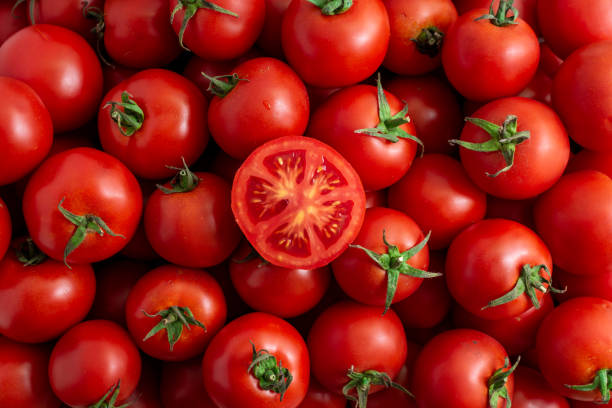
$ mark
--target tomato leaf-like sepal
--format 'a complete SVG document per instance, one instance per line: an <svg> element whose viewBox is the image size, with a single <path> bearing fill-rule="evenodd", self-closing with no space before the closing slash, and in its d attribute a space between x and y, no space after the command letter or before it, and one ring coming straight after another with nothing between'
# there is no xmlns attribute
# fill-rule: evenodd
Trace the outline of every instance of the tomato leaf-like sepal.
<svg viewBox="0 0 612 408"><path fill-rule="evenodd" d="M279 394L281 402L285 393L293 380L293 376L287 368L283 367L281 361L277 362L276 357L272 355L265 349L257 350L253 342L251 342L253 356L252 361L249 366L247 372L251 372L254 377L258 379L260 387L264 390L269 390Z"/></svg>
<svg viewBox="0 0 612 408"><path fill-rule="evenodd" d="M131 404L129 402L120 406L116 406L116 401L120 392L120 385L121 381L119 380L116 384L112 386L106 394L95 404L90 406L89 408L128 408ZM107 402L107 400L110 396L110 398Z"/></svg>
<svg viewBox="0 0 612 408"><path fill-rule="evenodd" d="M387 373L375 371L376 370L367 370L363 372L358 372L354 371L354 367L351 367L347 374L350 380L343 388L342 391L345 398L356 403L354 408L366 408L369 390L372 385L382 385L388 388L394 388L399 390L414 398L413 394L400 384L393 382ZM349 394L354 388L358 397Z"/></svg>
<svg viewBox="0 0 612 408"><path fill-rule="evenodd" d="M123 91L121 97L121 102L110 101L105 104L103 108L111 107L110 111L110 115L113 121L115 121L121 134L125 136L131 136L142 127L145 118L144 113L137 103L133 100L131 95L126 91ZM122 110L118 109L118 107L124 108Z"/></svg>
<svg viewBox="0 0 612 408"><path fill-rule="evenodd" d="M440 52L445 34L435 26L430 26L422 29L416 38L410 40L415 43L416 49L422 54L427 55L433 58L437 56Z"/></svg>
<svg viewBox="0 0 612 408"><path fill-rule="evenodd" d="M230 92L235 88L240 81L250 81L247 79L239 78L238 74L234 73L229 75L223 75L212 77L203 72L201 73L206 79L210 81L207 91L211 92L212 94L221 98L225 97Z"/></svg>
<svg viewBox="0 0 612 408"><path fill-rule="evenodd" d="M518 356L516 361L512 367L509 367L509 359L506 357L502 368L497 369L489 379L488 382L488 392L490 408L497 408L499 398L506 399L506 408L511 408L511 398L508 393L508 390L506 386L509 376L514 372L520 361L520 356Z"/></svg>
<svg viewBox="0 0 612 408"><path fill-rule="evenodd" d="M517 20L519 16L519 10L513 6L513 0L500 0L497 12L495 14L493 7L494 1L491 2L488 14L483 15L475 19L475 21L484 20L489 20L493 24L497 26L501 27L509 25L514 25L518 24ZM508 12L512 12L512 15L508 16Z"/></svg>
<svg viewBox="0 0 612 408"><path fill-rule="evenodd" d="M580 385L569 385L565 384L565 387L569 388L573 390L582 391L590 391L599 390L602 396L602 400L595 403L599 404L608 404L610 401L610 390L612 387L612 369L599 369L592 382L588 384Z"/></svg>
<svg viewBox="0 0 612 408"><path fill-rule="evenodd" d="M37 265L45 261L47 257L35 244L31 238L26 238L15 250L18 261L22 263L24 267L29 266Z"/></svg>
<svg viewBox="0 0 612 408"><path fill-rule="evenodd" d="M183 167L179 168L171 166L165 166L170 169L177 170L177 172L170 182L171 188L168 188L159 184L155 186L165 194L182 193L188 192L194 190L198 186L200 179L195 173L191 172L183 157L182 156Z"/></svg>
<svg viewBox="0 0 612 408"><path fill-rule="evenodd" d="M351 8L353 4L353 0L306 0L314 5L320 8L323 15L330 16L341 14L347 11Z"/></svg>
<svg viewBox="0 0 612 408"><path fill-rule="evenodd" d="M172 351L175 344L179 341L183 331L183 327L185 327L189 330L191 330L190 324L200 327L206 331L206 326L196 319L191 311L188 307L172 306L154 314L150 314L143 310L143 312L146 316L151 318L160 317L162 318L147 334L143 339L144 342L165 328L167 334L170 351Z"/></svg>
<svg viewBox="0 0 612 408"><path fill-rule="evenodd" d="M107 58L103 47L103 43L105 27L104 13L100 8L90 5L88 1L83 1L82 13L84 18L89 19L93 19L96 23L94 27L90 30L94 35L96 39L96 53L104 64L114 69L115 67Z"/></svg>

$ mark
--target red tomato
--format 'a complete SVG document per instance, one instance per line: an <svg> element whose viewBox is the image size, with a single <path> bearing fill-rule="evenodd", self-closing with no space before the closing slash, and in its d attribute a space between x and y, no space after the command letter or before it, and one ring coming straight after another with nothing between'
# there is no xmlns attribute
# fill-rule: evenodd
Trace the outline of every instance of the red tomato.
<svg viewBox="0 0 612 408"><path fill-rule="evenodd" d="M15 3L10 1L0 1L0 45L8 39L12 35L28 25L25 3L19 4L13 13L13 10Z"/></svg>
<svg viewBox="0 0 612 408"><path fill-rule="evenodd" d="M445 34L457 18L457 11L451 0L383 0L389 16L391 34L387 53L383 65L395 73L405 75L419 75L432 71L441 65L440 52Z"/></svg>
<svg viewBox="0 0 612 408"><path fill-rule="evenodd" d="M536 344L539 364L542 373L554 390L564 396L581 401L600 402L608 403L610 399L610 384L599 383L598 374L609 375L609 367L612 367L612 332L608 329L612 323L612 302L594 297L581 297L564 302L553 310L542 323L538 331ZM600 384L589 390L579 390L574 387L589 384Z"/></svg>
<svg viewBox="0 0 612 408"><path fill-rule="evenodd" d="M388 47L390 32L389 18L382 0L341 1L336 8L329 10L329 6L322 9L307 0L297 0L290 4L283 17L281 36L283 49L288 62L303 80L310 85L324 88L339 87L355 84L367 78L375 72L383 61Z"/></svg>
<svg viewBox="0 0 612 408"><path fill-rule="evenodd" d="M550 386L539 372L530 368L519 366L515 372L515 385L514 394L512 402L513 407L518 408L571 408L567 400L552 390Z"/></svg>
<svg viewBox="0 0 612 408"><path fill-rule="evenodd" d="M0 75L12 77L28 84L40 97L51 115L54 131L59 133L75 129L83 125L94 116L102 93L103 80L101 67L95 52L81 36L63 27L44 24L24 28L0 46Z"/></svg>
<svg viewBox="0 0 612 408"><path fill-rule="evenodd" d="M296 408L305 397L309 385L310 364L307 346L299 333L286 321L266 313L250 313L242 316L228 324L214 337L205 353L202 364L204 384L210 397L219 408L240 408L244 407L261 408ZM288 384L289 375L293 380Z"/></svg>
<svg viewBox="0 0 612 408"><path fill-rule="evenodd" d="M76 325L63 335L55 345L50 357L48 373L53 392L66 404L76 408L88 407L98 402L109 392L119 387L117 403L121 403L129 397L137 386L141 372L141 360L138 350L131 340L127 332L115 323L103 320L91 320Z"/></svg>
<svg viewBox="0 0 612 408"><path fill-rule="evenodd" d="M36 245L46 254L54 259L77 263L89 263L106 259L120 251L130 239L135 231L142 212L142 195L137 180L121 162L106 153L90 148L76 148L55 155L46 160L31 177L26 187L23 200L23 211L28 229Z"/></svg>
<svg viewBox="0 0 612 408"><path fill-rule="evenodd" d="M478 18L489 13L487 9L474 9L460 16L456 22L446 34L442 49L442 63L447 77L453 86L468 99L476 101L485 101L517 94L529 83L536 71L539 59L539 45L537 36L525 21L520 17L516 19L515 24L499 25L492 20ZM506 20L513 21L513 16Z"/></svg>
<svg viewBox="0 0 612 408"><path fill-rule="evenodd" d="M603 173L612 178L612 152L604 152L592 151L584 149L571 157L570 161L566 170L567 173L585 170L595 170Z"/></svg>
<svg viewBox="0 0 612 408"><path fill-rule="evenodd" d="M434 250L446 248L457 234L470 225L484 218L486 207L486 194L476 187L469 178L459 162L448 156L439 154L428 154L419 159L415 160L411 168L402 179L390 187L388 195L389 207L399 210L411 217L424 231L431 231L431 238L428 244Z"/></svg>
<svg viewBox="0 0 612 408"><path fill-rule="evenodd" d="M276 265L291 268L317 268L329 263L343 252L356 237L362 224L365 211L365 194L357 173L343 157L329 146L314 139L296 136L289 136L270 141L256 149L245 161L236 174L232 190L232 210L240 227L255 250L267 260Z"/></svg>
<svg viewBox="0 0 612 408"><path fill-rule="evenodd" d="M0 196L0 259L4 258L4 256L9 246L11 240L12 232L12 224L10 214L8 208Z"/></svg>
<svg viewBox="0 0 612 408"><path fill-rule="evenodd" d="M222 82L223 86L228 87L212 99L208 113L209 128L212 136L221 149L234 158L244 159L257 147L270 140L289 135L303 135L308 123L309 113L308 95L304 84L293 70L283 62L272 58L254 58L239 65L230 72L237 76L238 80L230 80L230 84Z"/></svg>
<svg viewBox="0 0 612 408"><path fill-rule="evenodd" d="M263 28L257 40L257 46L264 51L266 55L272 56L278 58L283 58L283 53L281 39L281 35L282 19L284 14L292 0L266 0L265 11L266 13Z"/></svg>
<svg viewBox="0 0 612 408"><path fill-rule="evenodd" d="M513 5L518 11L521 18L527 22L534 31L538 34L537 19L537 0L514 0ZM495 11L499 5L499 0L475 0L453 0L459 14L461 15L473 9L481 8L489 9L492 3Z"/></svg>
<svg viewBox="0 0 612 408"><path fill-rule="evenodd" d="M322 387L315 379L311 378L307 393L304 399L298 408L346 408L346 399Z"/></svg>
<svg viewBox="0 0 612 408"><path fill-rule="evenodd" d="M0 406L9 408L56 408L60 407L60 402L51 390L47 373L50 352L46 346L32 345L17 343L0 336Z"/></svg>
<svg viewBox="0 0 612 408"><path fill-rule="evenodd" d="M433 338L422 350L416 361L413 374L413 391L419 408L451 407L456 408L487 408L496 402L499 408L509 407L513 393L514 381L507 354L501 344L491 337L475 330L458 329L445 332ZM489 392L489 387L493 382L498 384L494 392ZM497 381L493 381L494 376Z"/></svg>
<svg viewBox="0 0 612 408"><path fill-rule="evenodd" d="M32 24L50 24L64 27L76 32L92 43L97 39L97 33L93 31L98 23L96 16L102 16L104 0L29 0L26 2L34 4ZM32 7L29 3L27 7Z"/></svg>
<svg viewBox="0 0 612 408"><path fill-rule="evenodd" d="M161 398L164 408L218 408L210 399L203 385L201 357L187 361L170 363L168 362L164 363L162 370L162 377L160 386L161 394Z"/></svg>
<svg viewBox="0 0 612 408"><path fill-rule="evenodd" d="M601 172L585 170L563 176L559 182L537 200L534 210L536 229L550 249L555 263L568 272L580 275L595 275L612 271L612 180Z"/></svg>
<svg viewBox="0 0 612 408"><path fill-rule="evenodd" d="M130 292L125 305L125 311L127 326L136 344L147 354L157 359L168 361L183 361L202 353L210 340L225 323L227 311L223 293L217 282L207 273L201 270L189 269L171 265L165 265L154 269L139 279Z"/></svg>

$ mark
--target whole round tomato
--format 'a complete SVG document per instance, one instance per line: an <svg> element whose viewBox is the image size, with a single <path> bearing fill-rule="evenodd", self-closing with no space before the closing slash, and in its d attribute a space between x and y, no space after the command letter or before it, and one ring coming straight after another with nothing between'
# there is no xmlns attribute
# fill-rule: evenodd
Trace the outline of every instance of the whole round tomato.
<svg viewBox="0 0 612 408"><path fill-rule="evenodd" d="M28 84L38 95L51 115L54 132L59 133L75 129L87 123L95 114L102 92L103 80L101 66L95 53L88 43L79 35L63 27L45 24L38 24L24 28L12 36L0 46L0 75L18 79Z"/></svg>
<svg viewBox="0 0 612 408"><path fill-rule="evenodd" d="M211 102L208 114L210 132L215 141L224 152L237 159L244 159L257 147L270 140L289 135L302 135L306 129L309 117L309 108L308 95L304 84L293 70L283 62L272 58L255 58L242 63L226 74L235 75L230 84L221 81L221 85L227 87L221 92L215 92L217 96Z"/></svg>
<svg viewBox="0 0 612 408"><path fill-rule="evenodd" d="M307 393L304 399L298 408L346 408L346 399L322 387L315 379L311 378Z"/></svg>
<svg viewBox="0 0 612 408"><path fill-rule="evenodd" d="M161 399L164 408L218 408L210 399L203 385L201 357L183 362L168 362L164 363L162 369L160 389L161 393Z"/></svg>
<svg viewBox="0 0 612 408"><path fill-rule="evenodd" d="M50 383L54 393L66 404L75 408L89 407L102 400L106 400L117 391L117 404L123 402L132 394L138 383L141 372L141 360L139 352L126 331L115 323L103 320L91 320L79 324L73 327L61 337L55 345L51 354L48 370Z"/></svg>
<svg viewBox="0 0 612 408"><path fill-rule="evenodd" d="M20 3L16 8L14 2L6 1L0 1L0 45L16 32L28 25L26 14L27 14L26 10L25 3Z"/></svg>
<svg viewBox="0 0 612 408"><path fill-rule="evenodd" d="M29 345L15 342L0 336L0 406L14 408L59 408L60 402L51 389L47 373L50 351L48 347L43 345Z"/></svg>
<svg viewBox="0 0 612 408"><path fill-rule="evenodd" d="M478 19L482 16L489 14L487 9L477 9L469 11L459 17L456 22L448 31L442 47L442 64L447 77L456 90L468 99L475 101L486 101L516 94L525 88L535 74L539 60L539 45L537 36L531 28L522 18L506 14L507 8L499 8L493 19ZM506 7L508 2L504 0Z"/></svg>
<svg viewBox="0 0 612 408"><path fill-rule="evenodd" d="M166 361L183 361L202 353L210 340L225 323L227 311L224 295L218 283L206 271L184 268L172 265L164 265L150 271L140 278L130 292L125 305L125 311L127 326L134 340L140 349L154 358Z"/></svg>
<svg viewBox="0 0 612 408"><path fill-rule="evenodd" d="M92 43L97 37L96 26L102 18L104 0L26 0L29 8L33 2L33 15L29 16L33 19L32 24L50 24L64 27L76 32Z"/></svg>
<svg viewBox="0 0 612 408"><path fill-rule="evenodd" d="M0 196L0 259L4 258L4 256L10 244L12 233L12 224L10 214L8 208Z"/></svg>
<svg viewBox="0 0 612 408"><path fill-rule="evenodd" d="M570 408L568 401L556 392L552 390L550 386L539 372L528 367L518 366L515 372L514 379L514 393L512 403L513 408Z"/></svg>
<svg viewBox="0 0 612 408"><path fill-rule="evenodd" d="M493 338L481 332L467 329L455 329L439 334L426 344L417 359L414 367L412 389L419 408L451 407L456 408L488 408L496 403L499 408L509 407L513 393L514 379L507 354L502 345Z"/></svg>
<svg viewBox="0 0 612 408"><path fill-rule="evenodd" d="M283 17L281 34L282 44L285 56L290 65L307 84L323 88L340 87L355 84L367 78L375 72L383 61L388 47L390 32L389 18L382 0L339 1L334 3L332 7L324 1L295 0L291 2Z"/></svg>
<svg viewBox="0 0 612 408"><path fill-rule="evenodd" d="M389 207L401 211L409 216L420 226L423 231L431 231L431 237L428 243L431 249L436 250L446 248L457 234L470 225L484 218L486 209L486 194L474 185L459 162L449 156L438 154L428 154L415 160L412 166L405 176L389 188L388 195Z"/></svg>
<svg viewBox="0 0 612 408"><path fill-rule="evenodd" d="M314 139L297 136L287 136L266 143L255 150L244 162L236 174L232 190L232 210L239 226L253 247L263 258L276 265L288 268L317 268L327 264L340 255L356 237L362 224L365 211L365 195L359 176L344 157L327 145Z"/></svg>
<svg viewBox="0 0 612 408"><path fill-rule="evenodd" d="M148 179L160 179L170 177L177 171L171 167L180 167L183 159L188 165L193 164L203 152L208 142L208 132L206 119L207 102L197 87L187 79L171 71L159 69L152 69L142 71L130 77L112 89L103 99L98 114L98 126L100 141L104 150L119 159L137 176Z"/></svg>
<svg viewBox="0 0 612 408"><path fill-rule="evenodd" d="M37 246L47 255L54 259L66 262L83 263L92 263L108 258L121 250L129 241L137 227L142 211L142 195L137 180L121 162L108 154L91 148L75 148L57 154L44 161L29 180L24 193L23 204L23 211L28 230Z"/></svg>
<svg viewBox="0 0 612 408"><path fill-rule="evenodd" d="M265 313L252 313L241 316L227 325L213 338L204 355L202 365L204 384L209 395L218 408L241 408L245 407L262 408L297 408L305 396L309 385L310 364L308 350L300 334L286 321Z"/></svg>
<svg viewBox="0 0 612 408"><path fill-rule="evenodd" d="M579 297L563 303L554 309L541 324L537 336L536 344L539 366L544 377L557 393L576 400L609 403L611 383L601 382L599 376L604 375L609 376L612 365L612 334L609 329L612 322L612 301L591 297ZM578 389L589 384L594 384L590 389Z"/></svg>
<svg viewBox="0 0 612 408"><path fill-rule="evenodd" d="M278 58L282 58L283 54L281 36L282 18L292 0L265 0L265 17L263 26L260 34L257 40L257 46L263 50L266 55L272 56Z"/></svg>

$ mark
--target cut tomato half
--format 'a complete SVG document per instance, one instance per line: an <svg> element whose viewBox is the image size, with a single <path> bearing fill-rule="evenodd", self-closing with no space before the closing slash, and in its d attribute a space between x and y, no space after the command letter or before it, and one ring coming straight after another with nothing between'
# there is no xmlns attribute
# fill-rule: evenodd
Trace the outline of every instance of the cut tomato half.
<svg viewBox="0 0 612 408"><path fill-rule="evenodd" d="M359 177L348 161L330 146L311 138L300 136L288 136L273 140L260 146L245 160L235 176L232 191L232 209L238 224L248 240L258 253L272 264L289 268L316 268L327 264L340 255L356 237L361 227L365 212L365 192Z"/></svg>

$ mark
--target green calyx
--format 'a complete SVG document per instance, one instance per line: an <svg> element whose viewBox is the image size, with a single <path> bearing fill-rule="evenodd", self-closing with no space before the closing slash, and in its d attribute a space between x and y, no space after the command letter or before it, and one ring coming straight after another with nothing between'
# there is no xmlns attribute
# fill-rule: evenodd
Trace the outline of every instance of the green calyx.
<svg viewBox="0 0 612 408"><path fill-rule="evenodd" d="M428 26L430 27L423 28L419 34L416 38L410 40L414 42L417 49L421 54L427 55L433 58L433 57L437 56L440 52L444 36L444 33L435 26Z"/></svg>
<svg viewBox="0 0 612 408"><path fill-rule="evenodd" d="M11 10L12 17L13 16L15 16L15 12L18 6L24 3L27 3L28 9L28 13L31 25L37 24L35 22L35 4L36 0L17 0L13 6Z"/></svg>
<svg viewBox="0 0 612 408"><path fill-rule="evenodd" d="M47 257L35 244L31 238L26 238L16 249L16 256L18 261L22 263L24 267L29 266L37 265L45 261Z"/></svg>
<svg viewBox="0 0 612 408"><path fill-rule="evenodd" d="M248 81L248 79L243 79L238 77L238 74L234 73L229 75L224 75L212 77L201 71L201 73L204 77L210 81L209 88L208 86L207 91L211 92L212 94L221 98L225 97L228 94L235 88L240 81Z"/></svg>
<svg viewBox="0 0 612 408"><path fill-rule="evenodd" d="M247 372L251 373L259 381L260 389L267 390L280 394L280 401L282 401L284 395L294 378L287 368L282 367L282 362L279 361L265 349L257 350L253 342L251 342L252 350L252 361L249 366Z"/></svg>
<svg viewBox="0 0 612 408"><path fill-rule="evenodd" d="M112 386L106 394L96 403L88 407L91 408L125 408L129 407L132 403L127 403L116 407L116 401L120 392L120 379L116 384Z"/></svg>
<svg viewBox="0 0 612 408"><path fill-rule="evenodd" d="M610 401L610 390L612 387L612 369L601 369L597 371L597 372L592 382L588 384L582 385L566 385L564 386L573 390L584 391L590 391L599 390L602 396L602 400L595 403L600 404L608 404Z"/></svg>
<svg viewBox="0 0 612 408"><path fill-rule="evenodd" d="M440 273L430 272L419 269L407 264L407 261L424 248L431 236L431 232L419 243L413 247L401 253L398 247L389 243L386 238L385 230L383 230L383 241L387 248L388 252L381 254L375 252L360 245L350 245L351 248L357 248L362 250L381 268L387 272L387 289L385 307L383 315L387 312L390 307L394 297L400 275L405 275L420 278L433 278L443 275Z"/></svg>
<svg viewBox="0 0 612 408"><path fill-rule="evenodd" d="M102 236L106 233L113 237L119 237L126 239L124 235L114 233L100 217L93 214L76 215L62 207L65 197L60 200L58 205L58 209L66 219L76 226L75 231L69 240L65 248L63 257L64 263L68 268L72 269L67 262L67 256L80 246L89 232L90 233L96 233L100 236Z"/></svg>
<svg viewBox="0 0 612 408"><path fill-rule="evenodd" d="M458 145L469 150L480 152L494 152L498 151L502 153L506 166L494 173L485 173L490 177L495 177L511 169L514 163L516 146L526 141L530 138L530 131L525 131L517 132L517 124L518 118L514 115L508 115L506 119L501 126L495 124L480 118L474 118L468 117L465 120L479 127L484 130L491 136L490 140L480 143L475 143L454 139L449 141L449 143Z"/></svg>
<svg viewBox="0 0 612 408"><path fill-rule="evenodd" d="M94 35L96 39L96 50L97 54L103 63L109 67L114 68L114 66L108 59L105 55L103 47L102 48L105 28L105 23L103 10L97 7L93 6L92 7L88 1L83 1L82 13L84 18L93 20L96 22L95 26L90 30Z"/></svg>
<svg viewBox="0 0 612 408"><path fill-rule="evenodd" d="M498 8L495 14L493 8L494 0L492 0L489 10L489 13L482 16L476 19L475 21L482 20L489 20L493 24L500 27L518 24L517 20L519 15L519 11L513 5L513 0L500 0ZM513 14L508 15L509 11Z"/></svg>
<svg viewBox="0 0 612 408"><path fill-rule="evenodd" d="M166 330L169 344L170 351L173 351L173 347L180 339L184 327L191 331L190 325L194 325L200 327L206 331L206 327L201 322L196 319L191 311L188 307L172 306L153 314L149 314L143 310L143 313L149 318L161 317L159 323L152 328L142 340L146 341L151 337L163 330Z"/></svg>
<svg viewBox="0 0 612 408"><path fill-rule="evenodd" d="M198 185L200 180L198 176L190 170L185 161L184 157L182 157L183 164L183 168L181 168L170 166L166 166L167 168L176 170L178 171L172 179L171 178L170 184L171 188L165 187L159 184L156 185L158 189L162 191L164 194L183 193L191 191L195 189Z"/></svg>
<svg viewBox="0 0 612 408"><path fill-rule="evenodd" d="M116 122L121 134L125 136L131 136L142 127L144 120L144 113L142 110L127 91L123 91L121 97L121 102L110 101L105 104L103 108L111 107L110 114L112 120ZM124 108L122 110L118 108L118 107Z"/></svg>
<svg viewBox="0 0 612 408"><path fill-rule="evenodd" d="M510 375L514 372L520 361L520 356L519 356L513 366L509 368L509 360L506 356L503 367L495 371L488 381L488 395L490 408L498 408L499 397L506 400L506 408L511 408L511 397L509 396L506 384Z"/></svg>
<svg viewBox="0 0 612 408"><path fill-rule="evenodd" d="M399 390L414 398L413 394L401 385L392 381L388 374L372 370L367 370L363 372L358 372L354 371L354 367L351 367L347 374L350 380L343 388L342 391L346 399L350 400L356 403L355 408L367 408L367 399L371 385L382 385L387 388L391 387ZM357 397L349 394L349 392L354 389L356 390Z"/></svg>
<svg viewBox="0 0 612 408"><path fill-rule="evenodd" d="M407 116L408 110L407 105L399 112L394 115L391 115L390 107L381 84L380 72L377 79L377 91L379 114L379 123L376 128L370 128L355 130L355 133L379 137L394 143L399 141L402 138L413 140L421 146L421 157L423 153L424 146L420 139L415 136L408 133L401 128L402 125L410 122L410 118Z"/></svg>
<svg viewBox="0 0 612 408"><path fill-rule="evenodd" d="M176 13L184 8L185 12L178 35L180 44L183 49L190 51L184 44L183 41L184 33L188 23L201 8L208 9L223 14L229 15L236 18L239 18L238 14L221 7L210 1L200 0L179 0L177 4L171 13L170 22L172 25Z"/></svg>
<svg viewBox="0 0 612 408"><path fill-rule="evenodd" d="M522 294L527 293L533 305L536 309L540 309L540 304L537 298L536 290L546 294L549 290L554 293L563 293L568 289L557 289L552 286L552 278L546 278L539 273L543 269L549 277L551 277L550 271L546 265L543 264L532 266L526 263L522 268L516 284L512 290L500 297L491 301L485 306L481 310L505 304L519 298Z"/></svg>
<svg viewBox="0 0 612 408"><path fill-rule="evenodd" d="M341 14L345 12L351 8L353 4L353 0L306 0L308 1L317 7L321 9L321 13L324 15L329 16Z"/></svg>

